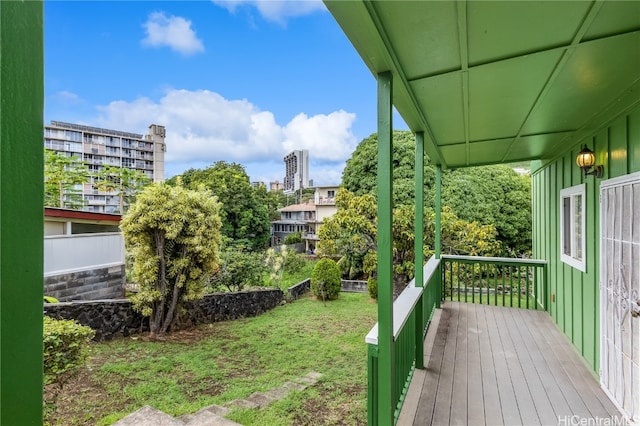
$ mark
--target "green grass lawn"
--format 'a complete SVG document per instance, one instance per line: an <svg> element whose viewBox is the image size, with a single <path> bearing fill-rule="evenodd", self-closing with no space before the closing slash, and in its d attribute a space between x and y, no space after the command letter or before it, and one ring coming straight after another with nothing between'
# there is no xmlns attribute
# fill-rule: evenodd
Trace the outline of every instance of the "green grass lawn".
<svg viewBox="0 0 640 426"><path fill-rule="evenodd" d="M244 425L366 425L366 348L364 337L376 321L376 306L366 294L342 293L339 299L325 304L306 296L297 301L280 306L258 317L211 324L172 335L162 342L149 342L141 335L93 345L92 353L87 366L63 391L58 402L58 409L51 418L52 424L110 424L147 404L175 416L194 412L212 403L221 405L236 398L245 398L257 391L266 391L314 370L324 375L317 384L261 409L235 411L227 417Z"/></svg>

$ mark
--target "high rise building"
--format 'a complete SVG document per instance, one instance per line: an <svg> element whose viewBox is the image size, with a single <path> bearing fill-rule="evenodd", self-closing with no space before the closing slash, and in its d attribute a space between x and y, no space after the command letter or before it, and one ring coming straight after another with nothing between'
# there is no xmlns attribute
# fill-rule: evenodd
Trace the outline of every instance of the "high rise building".
<svg viewBox="0 0 640 426"><path fill-rule="evenodd" d="M112 192L99 191L95 186L93 175L98 172L106 166L122 167L142 171L154 182L162 181L164 177L164 155L166 151L165 136L165 127L154 124L150 125L146 135L55 121L51 121L50 125L44 125L44 147L70 157L79 157L88 167L90 174L81 189L84 205L83 210L94 212L111 213L119 211L120 197Z"/></svg>
<svg viewBox="0 0 640 426"><path fill-rule="evenodd" d="M309 187L309 155L308 150L295 150L284 157L285 167L286 173L284 179L284 192L290 194L300 189Z"/></svg>

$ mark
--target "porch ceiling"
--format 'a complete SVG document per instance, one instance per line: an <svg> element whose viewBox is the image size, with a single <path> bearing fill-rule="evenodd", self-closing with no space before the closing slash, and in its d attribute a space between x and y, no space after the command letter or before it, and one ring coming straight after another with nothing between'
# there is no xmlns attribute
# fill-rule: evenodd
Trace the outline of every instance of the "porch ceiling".
<svg viewBox="0 0 640 426"><path fill-rule="evenodd" d="M425 131L425 149L433 162L444 167L458 167L551 158L565 151L599 127L640 103L640 1L604 2L582 1L552 2L506 2L348 1L325 1L326 5L373 74L391 70L394 78L393 103L413 132Z"/></svg>

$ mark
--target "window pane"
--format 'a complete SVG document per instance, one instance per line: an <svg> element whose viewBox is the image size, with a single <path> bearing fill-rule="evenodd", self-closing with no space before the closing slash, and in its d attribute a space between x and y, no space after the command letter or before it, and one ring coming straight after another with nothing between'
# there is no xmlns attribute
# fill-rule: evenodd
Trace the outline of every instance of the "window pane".
<svg viewBox="0 0 640 426"><path fill-rule="evenodd" d="M582 260L582 237L583 239L582 230L582 196L579 194L574 197L574 220L573 224L574 228L573 249L573 257L578 260Z"/></svg>
<svg viewBox="0 0 640 426"><path fill-rule="evenodd" d="M562 220L563 230L562 241L563 245L562 252L564 255L571 256L571 229L572 225L571 216L571 197L566 197L562 199Z"/></svg>

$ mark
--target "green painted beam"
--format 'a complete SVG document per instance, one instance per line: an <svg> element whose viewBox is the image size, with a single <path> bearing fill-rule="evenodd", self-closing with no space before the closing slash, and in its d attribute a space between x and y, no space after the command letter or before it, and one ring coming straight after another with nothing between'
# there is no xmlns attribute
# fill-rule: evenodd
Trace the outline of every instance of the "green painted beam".
<svg viewBox="0 0 640 426"><path fill-rule="evenodd" d="M424 239L424 132L417 132L416 137L415 165L415 195L414 258L415 270L414 275L416 287L424 287L424 253L423 249ZM415 329L416 354L415 367L420 369L424 368L423 321L423 314L424 292L417 302L415 309L416 324Z"/></svg>
<svg viewBox="0 0 640 426"><path fill-rule="evenodd" d="M378 206L377 243L378 257L377 261L378 287L378 345L379 357L378 364L379 368L378 395L378 421L380 425L390 425L394 423L394 382L395 370L393 327L393 303L392 232L392 183L393 177L392 150L392 75L389 71L378 74L378 139L377 190Z"/></svg>
<svg viewBox="0 0 640 426"><path fill-rule="evenodd" d="M43 352L42 348L43 306L43 116L43 3L39 1L1 1L0 6L0 95L1 101L0 124L0 425L42 425Z"/></svg>

